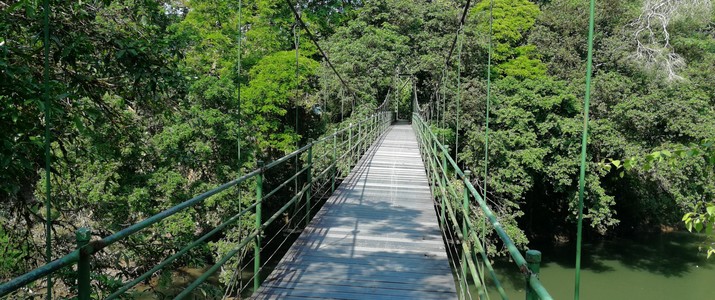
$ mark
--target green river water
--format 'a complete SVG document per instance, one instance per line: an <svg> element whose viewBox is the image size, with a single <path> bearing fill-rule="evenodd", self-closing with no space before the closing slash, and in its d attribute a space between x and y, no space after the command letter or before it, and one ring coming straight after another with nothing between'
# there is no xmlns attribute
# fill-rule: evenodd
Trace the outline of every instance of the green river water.
<svg viewBox="0 0 715 300"><path fill-rule="evenodd" d="M627 239L623 238L584 244L582 250L581 299L715 299L715 256L708 260L704 253L698 251L698 247L704 245L704 237L685 232L667 233L648 235ZM575 275L575 246L571 244L561 245L534 244L530 247L541 251L543 257L540 276L542 282L554 299L573 299ZM494 267L510 299L524 299L524 279L517 271L514 263L506 261L496 261ZM492 299L499 299L499 295L494 288L488 291Z"/></svg>

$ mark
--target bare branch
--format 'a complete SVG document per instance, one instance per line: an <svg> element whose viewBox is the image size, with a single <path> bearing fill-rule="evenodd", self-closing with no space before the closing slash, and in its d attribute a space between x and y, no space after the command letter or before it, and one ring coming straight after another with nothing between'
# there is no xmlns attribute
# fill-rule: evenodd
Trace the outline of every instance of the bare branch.
<svg viewBox="0 0 715 300"><path fill-rule="evenodd" d="M636 46L636 50L632 57L638 60L644 62L646 67L652 69L664 72L669 80L679 80L683 78L677 74L678 70L685 66L685 61L680 55L676 53L670 43L671 38L668 27L672 21L678 18L695 18L708 16L712 10L711 0L644 0L642 11L639 17L629 25L635 28L633 36Z"/></svg>

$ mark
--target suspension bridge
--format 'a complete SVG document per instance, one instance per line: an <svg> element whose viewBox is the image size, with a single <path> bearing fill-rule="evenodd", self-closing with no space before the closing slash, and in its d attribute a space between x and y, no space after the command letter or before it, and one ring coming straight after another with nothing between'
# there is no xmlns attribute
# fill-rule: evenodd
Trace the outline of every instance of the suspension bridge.
<svg viewBox="0 0 715 300"><path fill-rule="evenodd" d="M33 289L44 280L47 298L52 299L52 278L64 276L73 297L83 300L95 298L113 299L134 298L158 273L173 274L172 264L230 228L238 228L240 234L230 248L172 295L174 299L197 298L219 298L200 291L216 282L220 272L229 270L230 278L222 298L289 299L321 298L336 299L489 299L491 293L508 299L486 251L487 235L495 234L525 280L525 299L553 299L538 278L541 253L532 249L523 253L516 247L483 197L485 191L475 188L470 171L461 169L450 154L450 149L431 129L435 121L427 111L440 110L440 100L421 108L415 92L411 122L395 122L388 99L370 115L341 122L336 130L274 161L257 163L257 168L240 177L104 237L93 236L90 228L80 228L76 233L76 250L51 261L51 223L47 225L47 257L48 263L0 285L0 297L17 298L33 297ZM255 198L248 207L239 207L238 212L222 219L220 224L175 251L162 261L108 292L96 289L101 272L93 265L99 254L118 255L124 248L122 243L149 227L162 225L162 221L197 206L206 205L207 200L218 195L243 190L255 190ZM579 294L580 248L594 18L594 1L590 0L590 11L584 123L581 165L575 299ZM356 95L336 70L290 1L286 1L295 14L296 20L308 35L347 91ZM453 50L457 44L459 73L462 43L461 34L471 1L467 0L463 11L459 28L446 58L445 69L450 65ZM44 1L45 61L48 57L47 15L50 5ZM487 95L487 146L490 90L488 76ZM280 170L294 169L288 176L275 176ZM461 86L457 75L457 110L459 104ZM50 189L48 181L46 206L49 214ZM45 95L45 110L51 106L49 95ZM491 70L491 43L490 39L488 70ZM48 148L50 139L48 129L45 144ZM46 172L49 178L49 147ZM45 86L49 80L45 72Z"/></svg>
<svg viewBox="0 0 715 300"><path fill-rule="evenodd" d="M325 204L322 209L259 289L257 299L296 297L357 299L385 296L403 299L437 299L454 298L456 294L447 255L433 207L424 166L421 160L416 138L410 124L397 124L389 127L386 133L373 144L350 174Z"/></svg>
<svg viewBox="0 0 715 300"><path fill-rule="evenodd" d="M526 260L512 242L469 179L469 171L462 171L449 155L449 148L441 143L419 114L414 113L411 125L404 121L393 124L392 112L381 110L366 118L351 124L234 180L106 237L92 239L90 230L83 228L77 232L77 250L0 286L0 295L25 295L29 284L50 274L76 265L78 299L89 299L95 293L92 282L96 275L92 269L92 257L146 228L160 225L161 221L189 208L201 204L210 197L251 182L256 193L256 200L249 206L109 295L101 295L107 299L123 298L136 292L135 288L217 233L235 224L242 217L252 212L255 216L254 225L227 254L182 289L175 299L191 297L223 268L232 268L250 275L248 279L240 278L238 294L260 299L287 298L386 299L411 299L488 298L487 283L505 298L505 294L485 252L484 235L490 231L495 231L524 275L529 299L552 299L538 280L539 252L528 251ZM300 156L306 165L286 180L267 189L265 175ZM276 194L290 187L297 178L305 180L292 198L280 207L269 212L261 209L269 202L277 201ZM286 251L280 251L282 245L293 245ZM291 215L290 221L283 221L285 214ZM313 157L315 149L324 154Z"/></svg>

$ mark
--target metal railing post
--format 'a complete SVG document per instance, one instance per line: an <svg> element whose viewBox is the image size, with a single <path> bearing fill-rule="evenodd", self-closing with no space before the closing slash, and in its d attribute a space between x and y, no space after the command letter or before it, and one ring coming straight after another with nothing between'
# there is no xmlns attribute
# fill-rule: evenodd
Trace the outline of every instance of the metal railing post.
<svg viewBox="0 0 715 300"><path fill-rule="evenodd" d="M422 156L422 161L426 164L427 168L427 178L428 182L432 183L432 167L431 162L432 154L428 151L430 150L427 144L427 139L425 139L424 130L421 123L417 123L417 132L419 133L420 141L420 148ZM430 184L430 189L432 187Z"/></svg>
<svg viewBox="0 0 715 300"><path fill-rule="evenodd" d="M334 193L335 189L335 181L337 174L337 169L338 171L337 164L337 155L336 157L337 151L337 129L334 130L333 141L333 155L332 159L333 165L333 175L331 179L331 194Z"/></svg>
<svg viewBox="0 0 715 300"><path fill-rule="evenodd" d="M446 165L447 159L446 161L446 156L449 152L449 147L445 146L446 152L441 152L441 173L439 174L441 183L440 187L440 191L442 196L441 207L441 224L444 229L445 224L446 212L446 204L445 204L448 199L446 188L446 180L447 170Z"/></svg>
<svg viewBox="0 0 715 300"><path fill-rule="evenodd" d="M437 161L438 159L437 146L436 140L432 139L430 155L430 164L435 166L434 167L434 171L437 172ZM440 177L437 176L440 174L435 174L434 178L432 178L432 185L438 188L438 184L436 180Z"/></svg>
<svg viewBox="0 0 715 300"><path fill-rule="evenodd" d="M312 158L312 151L314 142L310 138L308 142L309 143L307 162L307 179L306 202L306 227L310 222L311 208L311 199L312 177L312 165L313 167Z"/></svg>
<svg viewBox="0 0 715 300"><path fill-rule="evenodd" d="M262 205L263 183L264 169L263 171L264 163L261 159L257 163L257 165L260 170L259 174L256 177L256 201L257 201L255 209L255 229L257 232L254 248L254 292L258 290L260 286L260 261L261 239L262 215L261 207Z"/></svg>
<svg viewBox="0 0 715 300"><path fill-rule="evenodd" d="M381 132L384 132L385 128L385 114L383 111L380 115L380 128Z"/></svg>
<svg viewBox="0 0 715 300"><path fill-rule="evenodd" d="M469 247L465 247L469 242L469 233L470 231L467 224L467 218L469 218L469 192L467 188L467 184L469 183L471 172L470 170L464 170L464 186L463 191L462 212L462 243L465 249ZM467 278L467 259L469 259L463 249L462 254L462 276L464 283L464 289L468 289ZM474 278L472 279L476 281L480 279Z"/></svg>
<svg viewBox="0 0 715 300"><path fill-rule="evenodd" d="M348 129L349 136L348 137L348 149L349 153L348 157L348 168L350 169L352 166L353 157L352 144L352 128L353 124L351 123L350 122Z"/></svg>
<svg viewBox="0 0 715 300"><path fill-rule="evenodd" d="M78 271L78 300L91 300L91 255L87 246L91 238L91 229L83 227L78 229L76 232L76 237L77 249L79 250Z"/></svg>
<svg viewBox="0 0 715 300"><path fill-rule="evenodd" d="M377 126L378 124L378 120L377 115L373 115L372 120L372 126L373 140L376 140L378 136L378 130Z"/></svg>
<svg viewBox="0 0 715 300"><path fill-rule="evenodd" d="M373 116L371 116L367 119L366 126L366 131L367 141L370 143L366 143L366 153L367 151L367 150L372 143L372 139L373 133L372 129L373 121Z"/></svg>
<svg viewBox="0 0 715 300"><path fill-rule="evenodd" d="M467 223L467 218L469 218L469 192L466 185L470 182L471 170L464 170L464 187L462 209L463 209L462 230L462 234L465 240L466 239L470 230Z"/></svg>
<svg viewBox="0 0 715 300"><path fill-rule="evenodd" d="M379 133L379 115L376 114L374 117L374 138L376 141L380 134Z"/></svg>
<svg viewBox="0 0 715 300"><path fill-rule="evenodd" d="M362 154L362 149L364 145L364 130L362 130L363 121L358 123L358 127L357 142L356 140L357 146L357 151L356 166Z"/></svg>
<svg viewBox="0 0 715 300"><path fill-rule="evenodd" d="M527 266L531 273L538 276L540 270L540 266L542 255L540 251L536 250L527 250L526 252L525 259L527 263ZM538 300L539 298L535 290L531 287L530 282L530 275L526 275L526 300Z"/></svg>
<svg viewBox="0 0 715 300"><path fill-rule="evenodd" d="M382 124L382 113L379 113L376 117L376 125L378 133L379 134L381 134Z"/></svg>
<svg viewBox="0 0 715 300"><path fill-rule="evenodd" d="M376 119L374 118L378 116L374 115L373 115L371 116L370 117L370 140L374 142L377 137L375 134L377 131L375 127L376 122L375 121Z"/></svg>
<svg viewBox="0 0 715 300"><path fill-rule="evenodd" d="M387 126L387 115L384 111L381 116L381 128L383 132L386 130Z"/></svg>

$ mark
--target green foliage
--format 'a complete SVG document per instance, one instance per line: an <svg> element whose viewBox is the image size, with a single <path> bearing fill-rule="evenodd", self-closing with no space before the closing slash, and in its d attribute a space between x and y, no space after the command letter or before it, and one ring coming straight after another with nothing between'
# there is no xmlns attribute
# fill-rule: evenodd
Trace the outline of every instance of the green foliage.
<svg viewBox="0 0 715 300"><path fill-rule="evenodd" d="M492 116L490 123L489 188L503 204L503 213L515 218L522 216L525 209L542 209L559 212L559 219L571 219L576 202L578 161L572 158L578 157L577 141L580 134L580 111L577 97L569 92L565 83L545 76L537 80L521 80L511 76L493 83ZM588 192L586 218L590 219L590 225L599 232L604 233L619 222L611 208L614 204L613 197L605 194L597 174L589 174L587 181ZM465 145L459 157L474 170L483 170L484 136L484 116L477 116L467 131ZM538 193L545 190L550 191L551 196L542 198Z"/></svg>
<svg viewBox="0 0 715 300"><path fill-rule="evenodd" d="M167 13L159 2L126 0L109 3L105 1L65 2L51 0L50 60L49 71L51 80L48 84L51 107L50 127L53 141L51 145L52 155L53 211L51 216L40 213L45 196L42 188L44 172L40 172L44 162L44 117L42 45L40 37L42 14L38 13L41 1L22 1L0 12L0 33L2 40L0 48L0 91L1 98L0 125L6 132L0 138L0 199L0 222L9 241L8 247L26 250L24 262L0 271L2 279L26 271L44 260L40 252L44 245L42 226L47 216L53 218L59 245L55 257L63 254L71 242L69 228L86 225L111 230L127 221L124 205L112 206L121 189L131 188L137 170L147 167L142 136L145 117L161 113L183 94L181 80L177 73L177 49L169 46L166 28L178 19L176 15ZM101 211L112 211L107 216Z"/></svg>
<svg viewBox="0 0 715 300"><path fill-rule="evenodd" d="M320 63L302 56L298 60L298 72L301 76L296 79L295 53L290 51L282 51L265 57L253 68L250 74L251 79L248 86L244 91L244 98L246 102L244 106L245 113L251 116L248 127L253 129L256 134L256 145L258 149L273 149L285 152L295 149L294 145L300 138L290 125L286 126L287 120L286 115L291 107L302 107L306 110L310 109L310 103L305 101L307 94L315 92L314 86L318 80L314 77ZM295 89L300 89L297 93Z"/></svg>
<svg viewBox="0 0 715 300"><path fill-rule="evenodd" d="M348 98L350 102L354 101L358 105L365 103L377 104L382 102L390 87L394 84L395 68L403 58L409 54L408 37L400 33L400 27L387 23L372 25L361 19L351 21L344 27L339 28L329 41L327 47L330 56L338 71L342 74L343 78L350 78L350 87L356 94L357 99ZM341 89L340 85L332 85L336 89ZM330 92L338 95L338 90L334 90ZM346 96L351 96L348 92L344 91ZM340 106L337 104L332 107Z"/></svg>
<svg viewBox="0 0 715 300"><path fill-rule="evenodd" d="M675 184L666 188L665 192L671 194L686 212L681 219L689 231L699 232L703 231L710 237L715 226L715 185L709 180L715 173L715 141L711 139L706 139L700 143L652 152L648 155L630 157L623 160L609 159L600 163L601 167L609 172L618 172L621 179L626 172L644 172L652 176L664 177ZM686 177L674 178L669 174L673 169L685 171ZM715 252L715 248L711 244L707 251L709 257ZM705 180L700 179L705 175Z"/></svg>
<svg viewBox="0 0 715 300"><path fill-rule="evenodd" d="M486 85L489 24L489 1L479 1L468 14L461 62L454 61L441 82L446 53L454 37L463 2L391 0L357 1L300 1L303 18L349 87L349 91L338 79L301 29L297 71L293 14L283 1L267 0L245 1L239 30L237 1L52 1L50 57L51 134L53 211L44 216L44 112L40 0L0 3L0 149L0 281L43 263L43 223L48 216L55 222L55 258L73 247L71 229L90 225L103 237L253 169L257 159L272 160L335 128L340 128L372 112L389 94L400 101L400 115L406 117L415 91L408 87L396 92L399 73L414 76L419 104L433 103L443 91L443 127L432 120L433 131L452 146L459 136L460 163L473 170L484 170ZM677 71L685 80L670 83L632 59L635 48L631 24L641 11L642 1L598 0L594 82L585 216L592 231L604 235L619 224L638 229L684 223L691 231L712 230L714 184L712 142L715 129L715 31L712 17L677 18L669 26L672 49L688 63ZM495 0L488 198L510 235L522 246L533 236L570 234L574 219L585 58L586 21L583 2L568 0L541 1ZM96 276L103 289L115 289L119 280L130 279L253 202L251 181L137 234L97 258L97 265L115 276ZM230 251L245 234L255 216L247 214L238 225L174 263L200 267ZM456 75L462 76L461 115L456 115ZM320 103L324 116L313 116L311 108ZM316 168L328 166L327 156L316 160ZM225 270L220 276L225 284L234 273ZM156 275L171 281L171 270ZM238 74L238 50L242 57L242 74ZM240 29L243 49L236 49ZM289 171L277 173L274 180L282 179ZM70 286L73 279L68 273L63 278ZM329 151L330 147L317 148L317 153ZM455 75L458 62L463 72ZM461 131L454 129L458 117Z"/></svg>
<svg viewBox="0 0 715 300"><path fill-rule="evenodd" d="M528 36L529 43L536 46L538 54L548 66L549 74L565 80L575 80L582 86L585 76L585 62L587 51L588 16L584 14L588 6L581 2L570 0L555 0L547 2L541 6L542 13L538 17ZM630 34L628 30L632 28L629 24L637 17L643 1L637 0L603 0L596 2L594 55L596 70L621 71L636 72L640 66L636 65L631 56Z"/></svg>
<svg viewBox="0 0 715 300"><path fill-rule="evenodd" d="M534 25L537 18L541 12L536 4L527 0L495 0L492 14L493 22L492 41L493 45L492 58L495 64L495 70L502 75L523 78L536 78L546 73L546 66L541 62L534 46L527 44L527 33ZM480 1L470 12L470 17L476 25L474 29L476 35L483 37L488 37L490 32L489 22L490 16L490 1ZM489 38L481 38L480 43L481 48L487 48Z"/></svg>
<svg viewBox="0 0 715 300"><path fill-rule="evenodd" d="M4 229L0 228L0 278L7 278L11 276L24 268L24 261L29 252L28 245L25 243L21 243L19 247L16 248L12 245L16 245L10 240L11 236L6 233Z"/></svg>

